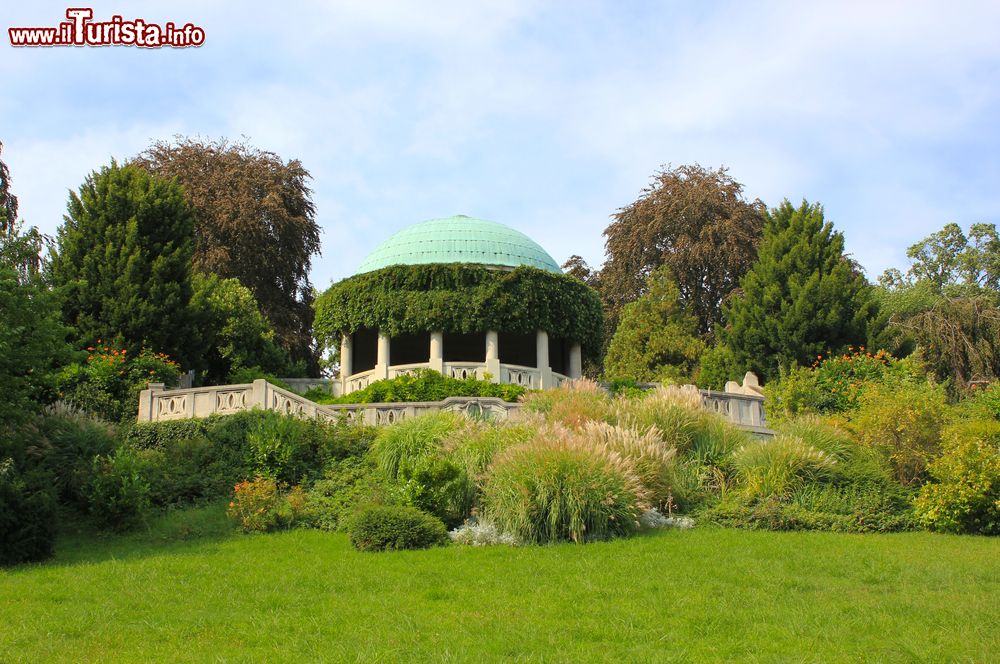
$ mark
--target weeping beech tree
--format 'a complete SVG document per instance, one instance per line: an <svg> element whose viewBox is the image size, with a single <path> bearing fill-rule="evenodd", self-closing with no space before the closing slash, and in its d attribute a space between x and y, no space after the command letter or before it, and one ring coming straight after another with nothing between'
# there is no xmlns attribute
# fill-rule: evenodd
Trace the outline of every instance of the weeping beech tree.
<svg viewBox="0 0 1000 664"><path fill-rule="evenodd" d="M1000 311L993 297L984 295L968 297L942 297L930 308L899 321L896 325L912 337L922 358L940 380L952 379L957 386L965 386L968 382L976 380L992 380L1000 375Z"/></svg>

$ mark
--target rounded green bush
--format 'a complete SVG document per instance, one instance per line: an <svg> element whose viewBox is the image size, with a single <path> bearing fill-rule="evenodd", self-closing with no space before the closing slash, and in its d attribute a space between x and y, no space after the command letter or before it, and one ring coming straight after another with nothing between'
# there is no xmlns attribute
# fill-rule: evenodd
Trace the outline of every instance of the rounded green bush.
<svg viewBox="0 0 1000 664"><path fill-rule="evenodd" d="M405 506L373 506L360 510L347 521L347 530L352 544L358 551L378 551L427 548L445 544L449 541L446 528L442 521L416 508Z"/></svg>

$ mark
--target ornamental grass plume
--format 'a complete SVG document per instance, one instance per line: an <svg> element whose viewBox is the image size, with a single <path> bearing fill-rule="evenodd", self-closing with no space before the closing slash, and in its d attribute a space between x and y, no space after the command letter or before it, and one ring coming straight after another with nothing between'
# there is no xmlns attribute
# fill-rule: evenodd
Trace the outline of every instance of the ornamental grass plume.
<svg viewBox="0 0 1000 664"><path fill-rule="evenodd" d="M603 422L590 421L584 424L576 436L581 443L611 453L619 455L629 466L648 493L649 500L653 507L659 508L671 506L677 493L676 488L676 449L665 443L655 426L642 433L633 429L620 427Z"/></svg>
<svg viewBox="0 0 1000 664"><path fill-rule="evenodd" d="M765 500L772 497L785 498L807 481L819 480L830 476L837 463L836 458L804 442L802 438L782 433L771 440L755 440L744 445L734 452L733 461L740 491L748 498Z"/></svg>
<svg viewBox="0 0 1000 664"><path fill-rule="evenodd" d="M642 431L647 431L653 428L657 429L666 442L681 452L687 451L691 446L699 430L705 428L708 418L716 417L704 410L701 396L697 389L677 386L659 386L637 399L619 398L614 402L612 410L612 420L621 426Z"/></svg>
<svg viewBox="0 0 1000 664"><path fill-rule="evenodd" d="M611 401L606 391L597 382L584 378L564 381L557 389L530 392L522 398L526 411L542 413L549 422L558 422L573 428L578 428L588 421L607 421L611 415Z"/></svg>
<svg viewBox="0 0 1000 664"><path fill-rule="evenodd" d="M648 494L630 464L619 454L584 443L566 427L554 426L541 431L530 443L509 448L497 456L490 468L482 492L482 517L525 543L546 543L564 541L580 543L632 534L638 527L638 519L648 506Z"/></svg>

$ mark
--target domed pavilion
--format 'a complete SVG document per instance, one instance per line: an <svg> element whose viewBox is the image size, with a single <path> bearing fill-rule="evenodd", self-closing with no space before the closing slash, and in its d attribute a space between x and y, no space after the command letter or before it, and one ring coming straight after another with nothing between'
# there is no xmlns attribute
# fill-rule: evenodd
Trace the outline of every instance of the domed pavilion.
<svg viewBox="0 0 1000 664"><path fill-rule="evenodd" d="M581 376L584 355L595 356L599 351L603 318L597 293L577 279L564 275L552 257L527 235L499 223L460 215L417 223L388 238L363 260L355 275L332 285L316 302L316 335L324 345L340 344L341 372L337 392L344 394L362 389L372 382L429 367L447 376L516 384L534 389L554 387L564 380Z"/></svg>

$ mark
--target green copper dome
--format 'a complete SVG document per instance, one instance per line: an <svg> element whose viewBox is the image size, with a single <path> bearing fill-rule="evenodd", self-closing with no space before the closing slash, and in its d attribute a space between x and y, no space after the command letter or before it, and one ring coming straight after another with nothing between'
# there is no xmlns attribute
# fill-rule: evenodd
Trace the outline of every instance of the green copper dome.
<svg viewBox="0 0 1000 664"><path fill-rule="evenodd" d="M360 265L357 274L369 272L393 265L406 265L440 263L465 263L490 266L513 267L526 265L561 274L559 266L545 250L523 233L495 222L458 215L452 217L428 220L403 229L380 244Z"/></svg>

